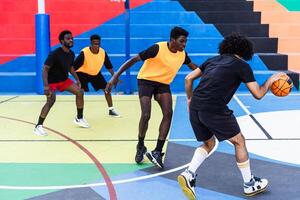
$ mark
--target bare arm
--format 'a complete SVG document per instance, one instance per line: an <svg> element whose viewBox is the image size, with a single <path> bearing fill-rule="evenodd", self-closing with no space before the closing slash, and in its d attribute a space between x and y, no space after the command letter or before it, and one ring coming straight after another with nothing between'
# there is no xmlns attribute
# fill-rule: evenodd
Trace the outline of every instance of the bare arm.
<svg viewBox="0 0 300 200"><path fill-rule="evenodd" d="M274 81L278 79L280 76L284 74L285 73L278 73L274 74L270 77L267 80L263 85L259 86L259 85L256 81L252 82L245 83L247 87L251 93L256 99L260 99L265 96L265 95L268 91Z"/></svg>
<svg viewBox="0 0 300 200"><path fill-rule="evenodd" d="M76 73L73 66L70 67L70 72L72 76L73 76L76 81L76 83L79 87L80 88L81 88L81 84L79 78Z"/></svg>
<svg viewBox="0 0 300 200"><path fill-rule="evenodd" d="M195 64L191 62L187 65L191 70L194 70L199 67Z"/></svg>
<svg viewBox="0 0 300 200"><path fill-rule="evenodd" d="M107 69L113 77L114 74L114 70L112 69Z"/></svg>
<svg viewBox="0 0 300 200"><path fill-rule="evenodd" d="M189 73L185 78L185 88L186 94L188 101L190 101L192 97L193 84L194 80L198 78L202 75L202 70L201 72L200 68L196 68L196 69Z"/></svg>
<svg viewBox="0 0 300 200"><path fill-rule="evenodd" d="M128 60L121 66L117 72L113 74L112 78L110 80L107 84L106 89L105 87L105 92L109 93L109 91L110 93L113 86L114 84L115 86L118 81L118 79L123 72L128 69L137 62L141 60L140 56L138 55L137 55L133 57Z"/></svg>
<svg viewBox="0 0 300 200"><path fill-rule="evenodd" d="M46 96L50 96L51 94L50 90L49 89L48 78L48 74L50 67L51 66L45 65L44 66L42 72L42 76L44 87L44 93Z"/></svg>

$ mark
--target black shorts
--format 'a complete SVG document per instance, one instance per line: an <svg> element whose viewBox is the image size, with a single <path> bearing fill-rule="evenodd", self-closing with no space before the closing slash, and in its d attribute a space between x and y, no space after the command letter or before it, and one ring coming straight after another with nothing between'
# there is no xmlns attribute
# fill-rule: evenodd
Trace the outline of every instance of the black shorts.
<svg viewBox="0 0 300 200"><path fill-rule="evenodd" d="M77 72L77 74L80 80L82 89L87 92L89 91L88 84L88 83L92 83L91 84L95 90L96 91L98 91L100 89L105 89L107 83L102 74L100 73L94 76L85 73L79 72Z"/></svg>
<svg viewBox="0 0 300 200"><path fill-rule="evenodd" d="M241 131L236 119L231 110L225 111L221 113L216 114L216 113L205 112L205 111L190 110L190 121L195 135L198 141L205 141L209 139L214 135L215 135L218 140L221 141L229 139L240 133Z"/></svg>
<svg viewBox="0 0 300 200"><path fill-rule="evenodd" d="M166 84L161 83L153 81L151 81L143 79L138 79L138 87L139 97L146 96L152 97L152 95L154 95L164 93L169 93L171 94L170 86Z"/></svg>

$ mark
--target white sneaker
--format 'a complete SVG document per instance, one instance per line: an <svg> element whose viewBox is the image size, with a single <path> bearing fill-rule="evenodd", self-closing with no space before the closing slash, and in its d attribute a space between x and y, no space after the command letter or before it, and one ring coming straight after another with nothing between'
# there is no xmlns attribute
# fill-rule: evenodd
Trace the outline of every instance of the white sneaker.
<svg viewBox="0 0 300 200"><path fill-rule="evenodd" d="M177 178L179 184L182 190L186 197L190 200L194 200L196 199L195 190L195 185L196 179L194 175L186 169L185 171L180 174Z"/></svg>
<svg viewBox="0 0 300 200"><path fill-rule="evenodd" d="M47 134L44 130L42 125L37 125L34 129L33 133L40 136L47 136Z"/></svg>
<svg viewBox="0 0 300 200"><path fill-rule="evenodd" d="M244 195L249 196L253 196L266 190L268 184L268 180L267 179L263 179L256 177L252 176L252 177L249 183L244 183Z"/></svg>
<svg viewBox="0 0 300 200"><path fill-rule="evenodd" d="M79 126L84 128L88 128L89 126L88 122L83 118L79 119L76 117L75 116L74 123L77 124Z"/></svg>
<svg viewBox="0 0 300 200"><path fill-rule="evenodd" d="M109 115L110 117L114 117L118 118L121 117L115 109L111 109L110 111L109 109Z"/></svg>

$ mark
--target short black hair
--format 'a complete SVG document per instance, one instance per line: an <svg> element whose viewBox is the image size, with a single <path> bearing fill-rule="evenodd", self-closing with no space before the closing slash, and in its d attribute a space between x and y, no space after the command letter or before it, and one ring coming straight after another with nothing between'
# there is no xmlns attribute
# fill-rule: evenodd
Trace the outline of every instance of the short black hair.
<svg viewBox="0 0 300 200"><path fill-rule="evenodd" d="M254 53L253 46L252 42L246 37L237 33L233 33L229 35L225 37L225 38L220 44L218 50L219 48L219 54L235 54L241 57L245 60L247 61L251 59L252 59Z"/></svg>
<svg viewBox="0 0 300 200"><path fill-rule="evenodd" d="M178 37L183 36L187 37L189 34L186 30L180 27L177 26L175 27L171 30L170 36L170 40L171 38L175 39L180 38Z"/></svg>
<svg viewBox="0 0 300 200"><path fill-rule="evenodd" d="M60 44L62 39L63 41L64 39L65 35L70 34L72 34L72 32L68 30L63 30L65 31L60 32L59 37L59 39L58 37Z"/></svg>
<svg viewBox="0 0 300 200"><path fill-rule="evenodd" d="M100 40L101 38L98 34L94 34L90 36L90 41L92 42L94 40Z"/></svg>

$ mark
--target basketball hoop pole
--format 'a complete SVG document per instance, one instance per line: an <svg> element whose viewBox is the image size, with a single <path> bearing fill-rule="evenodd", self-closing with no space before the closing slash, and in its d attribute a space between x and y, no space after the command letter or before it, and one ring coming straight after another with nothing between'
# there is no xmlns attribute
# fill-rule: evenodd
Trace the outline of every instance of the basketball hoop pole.
<svg viewBox="0 0 300 200"><path fill-rule="evenodd" d="M124 4L125 6L125 58L126 60L130 59L130 2L129 0L125 0ZM125 94L131 94L132 91L131 86L131 82L130 69L127 69L126 72L126 83Z"/></svg>
<svg viewBox="0 0 300 200"><path fill-rule="evenodd" d="M49 19L49 15L45 13L45 0L38 0L38 12L35 16L35 20L36 48L36 91L39 95L44 93L43 85L42 72L43 65L46 58L50 50L50 32Z"/></svg>

